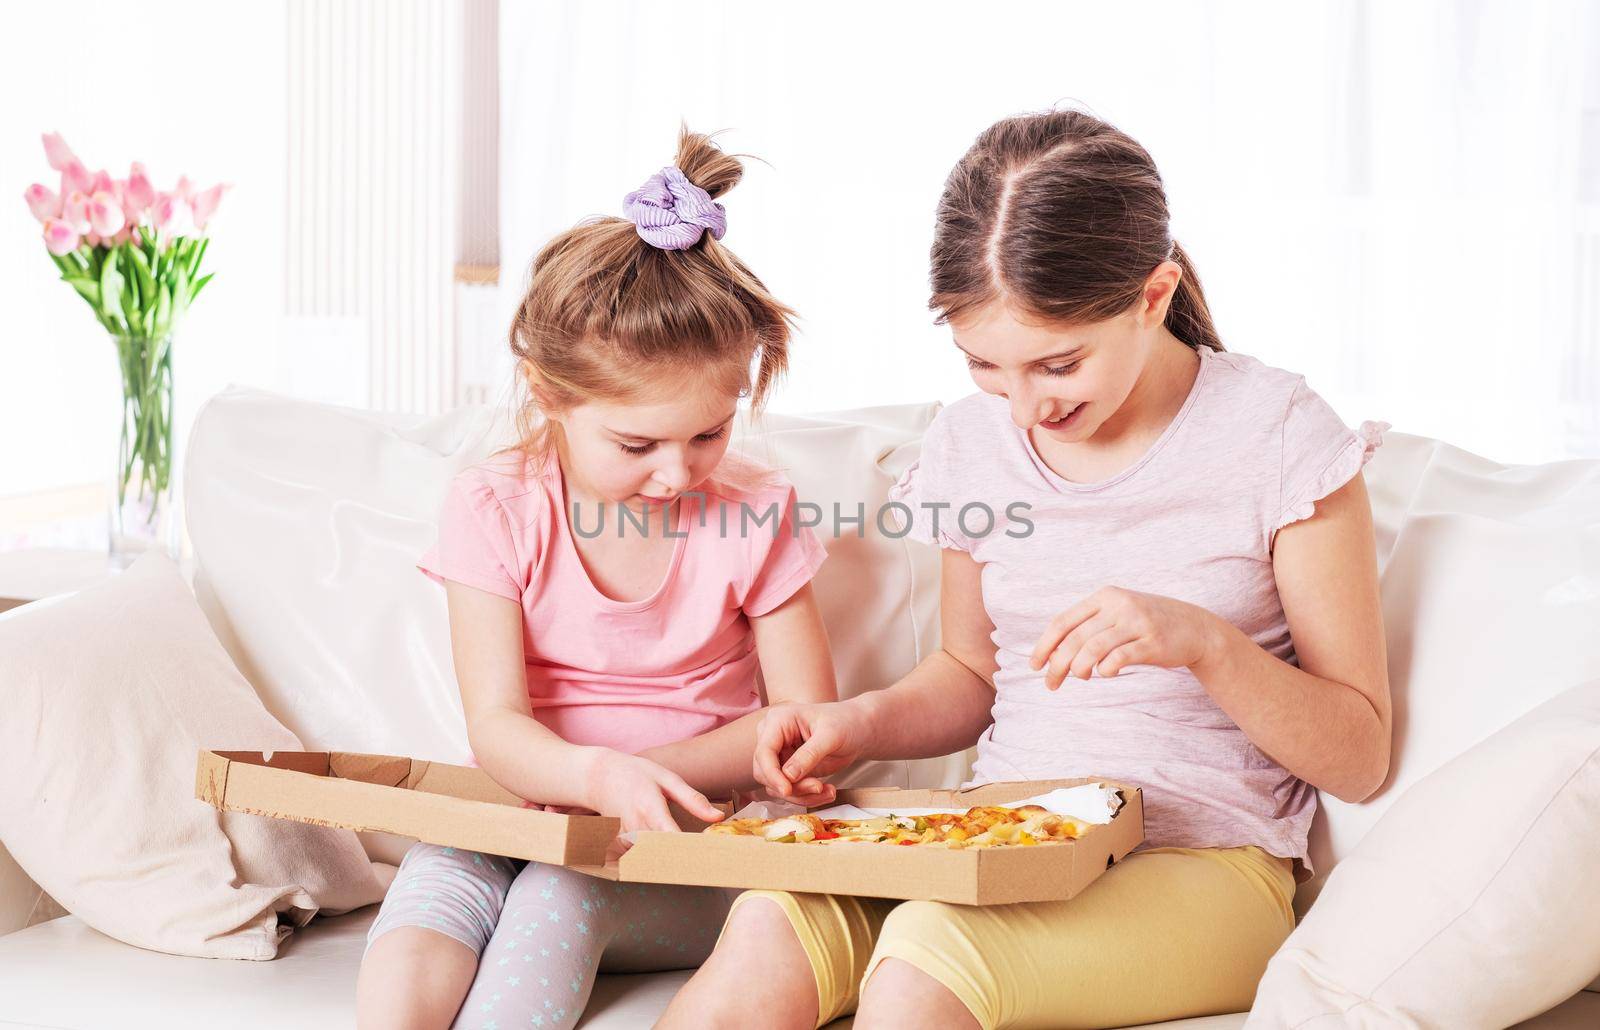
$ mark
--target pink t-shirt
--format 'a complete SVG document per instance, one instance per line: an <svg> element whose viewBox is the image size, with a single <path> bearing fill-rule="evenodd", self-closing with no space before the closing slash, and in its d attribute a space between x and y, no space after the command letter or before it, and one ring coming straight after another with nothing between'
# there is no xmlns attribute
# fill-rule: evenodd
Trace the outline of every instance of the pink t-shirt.
<svg viewBox="0 0 1600 1030"><path fill-rule="evenodd" d="M764 485L745 490L714 480L681 500L673 554L663 582L651 596L631 603L609 599L595 587L579 559L569 527L570 512L558 461L527 463L518 455L503 455L461 471L451 483L441 512L437 544L417 564L431 579L451 580L516 601L522 606L528 691L533 717L571 743L607 746L630 753L708 732L759 707L758 662L750 619L779 607L812 578L826 556L811 529L796 524L794 488L770 471ZM580 506L580 527L597 524L594 510Z"/></svg>
<svg viewBox="0 0 1600 1030"><path fill-rule="evenodd" d="M1134 664L1112 679L1069 680L1053 694L1029 665L1030 654L1050 618L1105 585L1164 595L1199 605L1226 619L1272 655L1294 663L1293 644L1274 581L1271 548L1277 528L1312 515L1315 503L1354 477L1380 443L1384 423L1366 423L1353 432L1300 377L1243 355L1201 349L1198 375L1179 413L1141 459L1101 483L1065 481L1040 459L1026 432L1013 425L1005 399L981 393L942 409L926 435L920 461L907 470L890 495L913 509L911 537L968 552L982 565L982 590L998 656L993 724L978 741L973 783L1099 775L1128 781L1145 789L1147 846L1227 847L1251 844L1304 863L1317 792L1260 751L1217 705L1190 671ZM983 509L969 509L964 527L959 517L963 505L982 503L996 513L995 530L986 533ZM1017 501L1031 505L1011 522L1006 508Z"/></svg>

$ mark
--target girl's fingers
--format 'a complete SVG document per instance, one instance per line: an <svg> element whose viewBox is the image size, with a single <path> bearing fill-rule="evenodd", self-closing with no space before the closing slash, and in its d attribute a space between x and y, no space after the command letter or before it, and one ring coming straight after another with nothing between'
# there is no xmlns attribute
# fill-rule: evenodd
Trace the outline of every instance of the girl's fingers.
<svg viewBox="0 0 1600 1030"><path fill-rule="evenodd" d="M753 771L756 778L765 788L780 795L786 795L791 788L789 781L782 772L779 758L781 750L785 747L788 735L779 721L769 717L764 719L759 729L755 750Z"/></svg>
<svg viewBox="0 0 1600 1030"><path fill-rule="evenodd" d="M1097 663L1099 674L1104 677L1116 676L1128 665L1141 663L1142 651L1137 640L1127 642L1112 649Z"/></svg>
<svg viewBox="0 0 1600 1030"><path fill-rule="evenodd" d="M808 776L796 782L793 786L792 792L786 799L795 803L810 807L831 803L837 795L837 789L815 777Z"/></svg>
<svg viewBox="0 0 1600 1030"><path fill-rule="evenodd" d="M669 832L675 832L680 829L671 815L663 795L658 793L642 802L638 829L642 829Z"/></svg>
<svg viewBox="0 0 1600 1030"><path fill-rule="evenodd" d="M1060 686L1063 680L1067 679L1067 663L1073 660L1066 654L1062 653L1061 649L1056 649L1056 653L1050 655L1050 660L1045 665L1045 691L1052 691Z"/></svg>
<svg viewBox="0 0 1600 1030"><path fill-rule="evenodd" d="M1066 635L1049 659L1047 667L1047 685L1054 689L1069 676L1086 642L1113 625L1113 621L1102 613L1081 623Z"/></svg>
<svg viewBox="0 0 1600 1030"><path fill-rule="evenodd" d="M1053 671L1059 672L1061 681L1071 675L1074 660L1081 652L1086 642L1103 631L1111 625L1111 620L1102 613L1082 622L1064 637L1051 657L1050 664ZM1056 661L1065 657L1058 669Z"/></svg>
<svg viewBox="0 0 1600 1030"><path fill-rule="evenodd" d="M1035 670L1044 668L1051 655L1072 630L1098 612L1098 602L1091 597L1082 601L1051 619L1044 632L1036 643L1030 657L1030 667Z"/></svg>
<svg viewBox="0 0 1600 1030"><path fill-rule="evenodd" d="M1044 668L1045 674L1045 684L1048 690L1056 690L1063 683L1075 654L1067 652L1064 648L1059 648L1051 654Z"/></svg>
<svg viewBox="0 0 1600 1030"><path fill-rule="evenodd" d="M826 730L817 730L783 765L782 774L791 783L802 779L838 746L833 734Z"/></svg>
<svg viewBox="0 0 1600 1030"><path fill-rule="evenodd" d="M1136 635L1131 632L1112 626L1097 633L1086 642L1069 664L1067 675L1088 680L1094 672L1098 664L1113 649L1134 639Z"/></svg>
<svg viewBox="0 0 1600 1030"><path fill-rule="evenodd" d="M836 798L838 792L830 785L824 785L824 789L817 791L806 791L797 787L795 794L787 799L797 804L810 808L831 804Z"/></svg>
<svg viewBox="0 0 1600 1030"><path fill-rule="evenodd" d="M676 774L666 770L658 781L663 792L678 803L685 811L705 821L716 822L724 818L724 813L710 802L705 796L691 787ZM667 819L669 826L664 828L679 829L668 815ZM661 809L665 812L664 802Z"/></svg>

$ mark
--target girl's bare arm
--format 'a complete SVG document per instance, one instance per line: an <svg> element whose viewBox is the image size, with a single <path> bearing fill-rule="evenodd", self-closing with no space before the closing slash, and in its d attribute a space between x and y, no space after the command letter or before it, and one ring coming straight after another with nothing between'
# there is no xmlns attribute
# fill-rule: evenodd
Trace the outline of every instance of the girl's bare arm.
<svg viewBox="0 0 1600 1030"><path fill-rule="evenodd" d="M817 703L837 700L837 688L827 636L812 588L808 583L777 609L750 619L769 705L793 703ZM763 709L758 710L700 736L656 747L640 754L678 773L693 787L715 798L757 787L750 762Z"/></svg>

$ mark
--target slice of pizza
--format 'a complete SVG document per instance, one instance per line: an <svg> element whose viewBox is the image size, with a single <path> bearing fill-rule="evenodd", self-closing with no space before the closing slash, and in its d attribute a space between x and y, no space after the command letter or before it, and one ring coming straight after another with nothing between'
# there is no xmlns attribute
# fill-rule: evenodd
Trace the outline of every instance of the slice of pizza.
<svg viewBox="0 0 1600 1030"><path fill-rule="evenodd" d="M708 826L704 832L709 833L756 836L771 841L782 843L809 842L817 838L818 834L830 835L825 820L806 812L773 820L755 819L730 819Z"/></svg>

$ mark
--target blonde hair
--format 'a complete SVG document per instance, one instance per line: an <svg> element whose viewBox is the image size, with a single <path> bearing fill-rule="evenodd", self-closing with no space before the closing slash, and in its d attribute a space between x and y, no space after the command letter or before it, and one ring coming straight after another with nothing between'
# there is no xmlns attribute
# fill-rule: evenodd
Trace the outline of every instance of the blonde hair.
<svg viewBox="0 0 1600 1030"><path fill-rule="evenodd" d="M786 370L794 311L774 298L755 274L708 232L686 250L662 250L641 240L633 221L614 216L589 219L553 238L533 260L529 286L511 323L509 337L522 394L517 415L517 442L500 453L518 451L534 461L550 456L559 440L559 424L544 416L591 401L630 402L666 392L690 377L717 382L731 394L749 398L752 412L759 411L778 377ZM715 199L741 181L743 166L704 135L682 128L674 163L687 178Z"/></svg>

